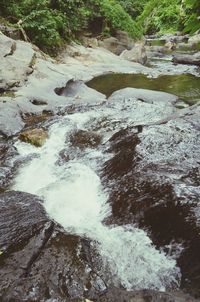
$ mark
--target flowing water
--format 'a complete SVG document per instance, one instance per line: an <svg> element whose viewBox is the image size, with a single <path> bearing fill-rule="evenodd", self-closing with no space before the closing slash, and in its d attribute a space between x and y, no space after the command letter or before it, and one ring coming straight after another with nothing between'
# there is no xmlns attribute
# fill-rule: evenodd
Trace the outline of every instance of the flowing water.
<svg viewBox="0 0 200 302"><path fill-rule="evenodd" d="M102 137L102 143L106 142L116 132L131 125L133 120L139 125L146 118L149 123L163 117L163 108L158 107L156 110L149 104L141 102L141 110L134 112L130 111L130 106L134 106L134 101L120 101L114 104L109 104L95 109L90 108L87 112L77 113L57 119L49 129L49 138L41 149L19 141L15 144L21 158L27 159L25 164L21 167L13 185L13 189L27 192L38 195L43 198L45 208L50 217L63 226L67 232L81 236L92 241L101 258L102 268L102 274L107 277L112 285L121 286L127 289L157 289L162 290L179 287L181 276L180 271L173 256L166 255L163 251L154 247L147 233L134 225L125 225L121 226L105 224L106 218L112 216L111 205L107 202L109 198L109 193L102 184L101 171L103 164L113 155L105 155L103 144L95 148L89 145L82 147L74 146L70 138L78 131L98 131ZM87 83L87 85L109 96L115 91L127 87L141 88L169 92L177 95L183 100L189 103L193 103L200 99L200 78L190 74L165 75L153 79L141 74L111 74L98 77ZM62 157L63 152L67 155L65 161ZM166 115L170 114L166 106ZM146 109L147 115L143 115Z"/></svg>
<svg viewBox="0 0 200 302"><path fill-rule="evenodd" d="M101 258L104 274L111 275L110 279L114 285L122 286L128 289L141 289L146 288L164 290L167 288L173 288L179 285L180 277L180 273L179 269L176 265L176 261L154 247L146 232L133 225L118 226L106 225L102 222L111 214L111 207L107 202L108 194L101 184L100 169L105 159L105 155L100 147L95 149L88 147L78 151L72 145L70 141L70 136L79 129L86 130L97 127L98 121L107 120L107 127L104 123L103 134L103 140L107 140L112 134L116 128L116 120L117 118L115 110L111 115L111 109L104 109L101 113L95 109L82 113L75 113L67 117L63 117L52 125L49 130L49 138L46 143L41 149L21 142L17 142L16 146L21 157L33 157L20 170L18 175L15 180L14 189L37 194L43 198L46 211L53 219L59 223L69 232L92 240ZM63 149L70 155L69 160L60 162L60 153ZM123 125L123 121L118 120L119 124Z"/></svg>

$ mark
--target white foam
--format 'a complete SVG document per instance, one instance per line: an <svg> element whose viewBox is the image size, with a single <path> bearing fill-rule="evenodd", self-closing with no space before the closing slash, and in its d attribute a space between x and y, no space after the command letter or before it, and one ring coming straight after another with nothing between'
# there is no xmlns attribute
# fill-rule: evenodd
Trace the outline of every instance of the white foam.
<svg viewBox="0 0 200 302"><path fill-rule="evenodd" d="M92 150L85 152L85 158L79 159L74 159L60 166L55 164L58 158L58 153L64 148L70 148L66 139L71 131L78 127L83 127L85 122L88 121L88 113L81 114L74 114L70 121L67 119L52 126L50 130L50 138L42 148L38 149L32 146L22 143L17 143L16 145L21 155L28 155L36 152L38 157L33 159L27 164L21 168L15 182L14 189L36 194L44 198L44 205L48 214L68 231L79 235L88 237L96 243L99 252L102 258L104 269L111 273L114 284L120 284L129 289L141 289L146 288L163 290L178 284L179 274L179 270L176 266L176 261L168 258L165 254L159 251L152 245L151 241L145 232L133 226L106 226L101 222L112 212L107 201L108 196L103 190L100 179L93 167L98 156L102 156L101 152Z"/></svg>

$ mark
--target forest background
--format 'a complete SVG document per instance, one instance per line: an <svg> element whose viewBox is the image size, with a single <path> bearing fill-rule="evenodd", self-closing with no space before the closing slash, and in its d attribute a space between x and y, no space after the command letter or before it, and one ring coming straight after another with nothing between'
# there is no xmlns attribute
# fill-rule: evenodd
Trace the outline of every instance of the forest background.
<svg viewBox="0 0 200 302"><path fill-rule="evenodd" d="M200 0L0 0L0 21L12 26L16 27L20 25L25 31L30 41L34 43L44 50L48 52L60 47L65 43L73 40L78 41L85 32L89 32L100 39L110 35L114 35L117 30L127 31L129 35L136 40L141 38L145 34L157 34L172 33L178 31L182 31L186 33L193 33L200 29Z"/></svg>

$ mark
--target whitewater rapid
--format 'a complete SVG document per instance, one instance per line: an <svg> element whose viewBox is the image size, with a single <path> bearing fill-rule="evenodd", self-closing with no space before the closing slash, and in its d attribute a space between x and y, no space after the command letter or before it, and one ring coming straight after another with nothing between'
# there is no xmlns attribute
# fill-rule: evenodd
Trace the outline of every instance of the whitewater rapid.
<svg viewBox="0 0 200 302"><path fill-rule="evenodd" d="M90 123L93 114L85 112L85 113L76 113L67 117L63 117L51 126L49 130L49 138L42 148L37 148L31 145L18 141L16 145L21 158L31 158L20 169L13 186L13 190L18 190L35 194L43 198L44 202L44 206L49 216L59 223L65 228L67 232L88 238L93 241L101 257L104 268L111 275L114 284L119 284L128 289L145 289L143 288L163 290L178 286L180 278L180 273L175 260L170 258L153 246L151 241L146 232L137 228L133 225L121 226L109 226L103 224L104 219L112 214L110 206L107 202L108 198L108 194L103 188L100 177L98 174L98 166L103 161L105 156L100 149L87 148L80 154L71 149L69 138L72 133L78 129L88 130L87 127ZM59 155L62 150L66 150L70 152L74 152L73 157L68 161L58 165Z"/></svg>

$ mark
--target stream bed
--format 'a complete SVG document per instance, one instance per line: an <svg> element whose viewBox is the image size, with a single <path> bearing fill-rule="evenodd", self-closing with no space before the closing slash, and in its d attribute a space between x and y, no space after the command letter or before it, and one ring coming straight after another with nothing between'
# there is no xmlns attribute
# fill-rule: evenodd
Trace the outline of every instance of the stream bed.
<svg viewBox="0 0 200 302"><path fill-rule="evenodd" d="M8 190L1 194L0 201L9 218L11 206L14 217L13 227L10 227L10 220L0 216L3 225L2 232L7 239L1 251L0 294L2 301L29 301L62 302L86 298L96 301L130 301L134 291L147 290L149 295L154 291L166 292L183 290L198 298L200 297L200 206L199 202L200 192L200 128L199 124L200 110L200 78L192 74L165 75L153 78L140 74L109 74L100 76L86 83L71 80L63 87L56 89L57 95L74 98L74 106L67 111L40 122L39 126L48 131L48 138L42 147L38 148L15 137L12 144L6 145L7 167L14 165L13 177ZM76 106L76 100L91 94L91 88L107 96L96 94L100 102ZM179 99L190 105L178 110ZM125 294L119 299L117 290L124 290ZM111 288L111 298L102 298ZM154 301L177 301L163 296L163 300ZM13 265L16 269L16 277L12 272Z"/></svg>

